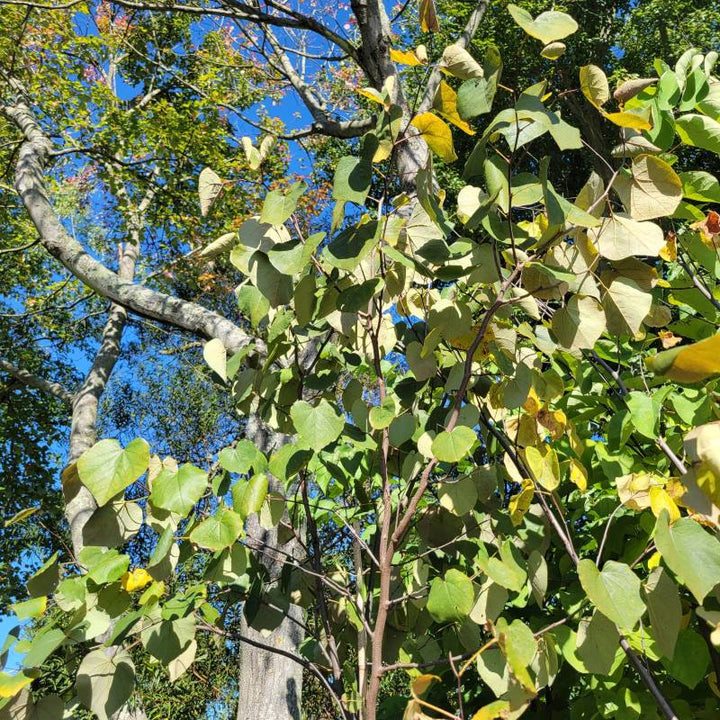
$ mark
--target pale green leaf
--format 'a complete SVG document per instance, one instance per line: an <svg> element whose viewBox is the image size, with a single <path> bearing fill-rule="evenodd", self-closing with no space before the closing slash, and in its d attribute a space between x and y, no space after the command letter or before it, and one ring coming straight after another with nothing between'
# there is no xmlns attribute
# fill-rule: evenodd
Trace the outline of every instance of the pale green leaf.
<svg viewBox="0 0 720 720"><path fill-rule="evenodd" d="M632 630L645 612L645 606L640 596L640 580L627 564L611 561L606 562L601 573L590 559L581 559L578 565L578 572L581 584L591 602L604 615L624 630Z"/></svg>
<svg viewBox="0 0 720 720"><path fill-rule="evenodd" d="M78 473L81 481L92 493L99 505L103 505L138 479L147 469L149 462L149 446L145 440L139 438L131 441L124 450L117 440L111 439L102 440L83 453L77 462Z"/></svg>
<svg viewBox="0 0 720 720"><path fill-rule="evenodd" d="M301 442L317 452L323 449L338 439L343 430L345 423L344 416L323 398L315 407L304 401L299 401L293 404L290 415Z"/></svg>

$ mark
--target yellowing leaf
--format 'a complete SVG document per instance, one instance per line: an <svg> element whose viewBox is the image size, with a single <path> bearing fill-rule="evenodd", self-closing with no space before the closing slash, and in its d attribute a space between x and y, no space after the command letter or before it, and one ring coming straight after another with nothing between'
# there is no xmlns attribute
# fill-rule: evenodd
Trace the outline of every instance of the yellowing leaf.
<svg viewBox="0 0 720 720"><path fill-rule="evenodd" d="M419 0L419 14L420 24L422 32L435 32L439 31L439 25L434 0Z"/></svg>
<svg viewBox="0 0 720 720"><path fill-rule="evenodd" d="M573 458L570 461L570 479L578 488L581 492L585 492L587 489L587 479L588 481L587 473L583 465L578 461Z"/></svg>
<svg viewBox="0 0 720 720"><path fill-rule="evenodd" d="M549 431L553 440L558 440L564 435L567 422L566 414L561 410L550 411L548 408L540 411L537 417L538 422Z"/></svg>
<svg viewBox="0 0 720 720"><path fill-rule="evenodd" d="M640 114L624 111L609 113L603 112L604 117L616 125L621 127L638 130L650 130L653 126L649 118L649 114Z"/></svg>
<svg viewBox="0 0 720 720"><path fill-rule="evenodd" d="M649 495L650 507L654 515L658 518L662 510L667 510L671 523L680 518L680 513L679 508L664 488L657 486L652 486L649 490Z"/></svg>
<svg viewBox="0 0 720 720"><path fill-rule="evenodd" d="M522 406L525 411L532 417L536 417L540 411L542 404L534 387L531 386L526 399Z"/></svg>
<svg viewBox="0 0 720 720"><path fill-rule="evenodd" d="M610 97L609 85L605 74L602 69L594 65L587 65L580 68L579 74L580 80L581 90L585 96L593 105L599 109Z"/></svg>
<svg viewBox="0 0 720 720"><path fill-rule="evenodd" d="M484 77L484 72L482 67L465 48L457 44L452 44L443 50L442 60L442 64L447 71L452 75L461 79L466 80L475 78L479 79Z"/></svg>
<svg viewBox="0 0 720 720"><path fill-rule="evenodd" d="M645 362L648 369L657 374L677 382L688 383L701 382L720 373L720 334L690 345L681 346L661 352L654 356L648 357Z"/></svg>
<svg viewBox="0 0 720 720"><path fill-rule="evenodd" d="M659 255L661 258L669 262L674 262L677 258L677 235L673 232L669 232L666 237L666 242L664 247L660 250Z"/></svg>
<svg viewBox="0 0 720 720"><path fill-rule="evenodd" d="M355 91L360 95L370 100L379 104L384 105L385 103L382 94L373 88L367 87L369 88L359 88Z"/></svg>
<svg viewBox="0 0 720 720"><path fill-rule="evenodd" d="M126 572L121 578L121 585L128 593L142 589L152 581L152 577L144 568L136 568L130 572Z"/></svg>
<svg viewBox="0 0 720 720"><path fill-rule="evenodd" d="M576 32L578 28L576 21L568 14L556 11L543 12L534 19L527 11L513 4L509 4L507 8L514 21L529 35L539 40L545 45L564 38Z"/></svg>
<svg viewBox="0 0 720 720"><path fill-rule="evenodd" d="M520 525L531 504L534 494L534 483L530 480L524 480L522 484L520 492L513 496L509 502L509 510L511 520L514 526Z"/></svg>
<svg viewBox="0 0 720 720"><path fill-rule="evenodd" d="M662 557L660 553L656 551L652 554L648 560L648 570L651 570L659 566L661 561Z"/></svg>
<svg viewBox="0 0 720 720"><path fill-rule="evenodd" d="M529 468L534 476L536 481L546 490L553 491L559 486L560 480L559 465L557 455L553 449L547 445L543 444L538 448L530 446L525 449L525 458Z"/></svg>
<svg viewBox="0 0 720 720"><path fill-rule="evenodd" d="M559 42L552 42L544 47L540 55L545 58L553 61L558 59L565 53L566 49L565 43Z"/></svg>
<svg viewBox="0 0 720 720"><path fill-rule="evenodd" d="M447 124L437 116L429 111L416 116L411 123L421 134L432 151L445 162L450 163L455 161L457 157L454 149L451 130Z"/></svg>
<svg viewBox="0 0 720 720"><path fill-rule="evenodd" d="M391 59L398 64L405 65L412 67L417 66L422 64L422 62L413 50L405 50L391 49L390 52Z"/></svg>
<svg viewBox="0 0 720 720"><path fill-rule="evenodd" d="M35 671L24 670L14 676L4 672L0 672L0 698L9 698L13 697L25 687L31 683L37 674Z"/></svg>
<svg viewBox="0 0 720 720"><path fill-rule="evenodd" d="M460 117L457 108L457 95L453 89L445 82L441 81L435 96L433 103L434 109L448 121L462 130L469 135L473 135L476 133L467 122Z"/></svg>
<svg viewBox="0 0 720 720"><path fill-rule="evenodd" d="M440 676L429 674L422 674L411 681L410 689L413 697L417 698L425 693L433 682L436 680L440 680Z"/></svg>

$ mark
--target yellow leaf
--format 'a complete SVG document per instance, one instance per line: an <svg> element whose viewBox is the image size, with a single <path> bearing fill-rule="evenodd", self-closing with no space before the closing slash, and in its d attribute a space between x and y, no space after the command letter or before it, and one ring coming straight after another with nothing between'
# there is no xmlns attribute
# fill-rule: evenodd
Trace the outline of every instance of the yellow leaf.
<svg viewBox="0 0 720 720"><path fill-rule="evenodd" d="M36 671L24 670L14 676L4 672L0 672L0 698L12 698L25 687L30 684L37 675Z"/></svg>
<svg viewBox="0 0 720 720"><path fill-rule="evenodd" d="M570 459L570 479L578 488L581 492L585 492L587 489L587 473L583 465L578 461L574 459Z"/></svg>
<svg viewBox="0 0 720 720"><path fill-rule="evenodd" d="M469 135L473 135L476 133L467 122L460 117L457 108L457 94L448 84L441 80L433 102L433 106L446 120L462 130Z"/></svg>
<svg viewBox="0 0 720 720"><path fill-rule="evenodd" d="M688 383L700 382L720 373L720 333L699 342L674 348L657 354L646 359L646 364L649 369L656 374L663 375L669 379L679 382Z"/></svg>
<svg viewBox="0 0 720 720"><path fill-rule="evenodd" d="M534 387L531 386L530 390L526 399L522 406L525 411L532 417L537 417L542 405L540 400Z"/></svg>
<svg viewBox="0 0 720 720"><path fill-rule="evenodd" d="M609 113L603 112L604 117L616 125L620 127L638 130L649 130L653 127L648 115L642 115L625 111Z"/></svg>
<svg viewBox="0 0 720 720"><path fill-rule="evenodd" d="M362 96L370 100L384 106L385 102L382 96L378 91L373 88L367 87L369 88L359 88L355 91Z"/></svg>
<svg viewBox="0 0 720 720"><path fill-rule="evenodd" d="M425 693L429 687L435 680L439 680L440 676L429 674L423 674L412 680L410 688L412 696L416 698Z"/></svg>
<svg viewBox="0 0 720 720"><path fill-rule="evenodd" d="M543 443L538 447L534 447L530 446L525 449L525 460L536 481L546 490L553 491L559 486L560 482L559 465L557 455L551 447Z"/></svg>
<svg viewBox="0 0 720 720"><path fill-rule="evenodd" d="M132 571L124 574L121 579L121 585L126 592L131 592L142 589L152 581L151 575L144 568L137 568Z"/></svg>
<svg viewBox="0 0 720 720"><path fill-rule="evenodd" d="M403 50L391 49L390 52L391 59L398 64L405 65L412 67L417 66L422 64L422 61L416 55L415 51L409 50Z"/></svg>
<svg viewBox="0 0 720 720"><path fill-rule="evenodd" d="M508 717L512 707L509 701L505 700L497 700L480 709L473 715L472 720L497 720Z"/></svg>
<svg viewBox="0 0 720 720"><path fill-rule="evenodd" d="M666 242L664 247L660 250L659 255L664 260L671 262L675 261L677 258L677 235L673 232L669 232L666 237Z"/></svg>
<svg viewBox="0 0 720 720"><path fill-rule="evenodd" d="M648 560L648 570L651 570L659 566L662 557L660 553L656 551L652 554Z"/></svg>
<svg viewBox="0 0 720 720"><path fill-rule="evenodd" d="M432 151L445 162L450 163L455 161L457 157L454 149L451 130L446 123L430 111L416 116L412 121L412 125L418 129Z"/></svg>
<svg viewBox="0 0 720 720"><path fill-rule="evenodd" d="M509 502L509 510L511 520L514 526L520 525L531 504L534 494L534 486L531 480L524 480L522 484L520 492L512 497Z"/></svg>
<svg viewBox="0 0 720 720"><path fill-rule="evenodd" d="M658 518L662 510L667 510L670 517L670 522L674 522L680 518L680 513L679 509L673 500L664 488L657 486L652 486L649 490L650 507L654 515Z"/></svg>

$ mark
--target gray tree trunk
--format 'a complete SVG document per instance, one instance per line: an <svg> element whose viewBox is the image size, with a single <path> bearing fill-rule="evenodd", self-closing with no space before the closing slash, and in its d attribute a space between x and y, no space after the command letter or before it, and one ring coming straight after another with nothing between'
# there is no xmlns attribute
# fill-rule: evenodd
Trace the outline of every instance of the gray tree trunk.
<svg viewBox="0 0 720 720"><path fill-rule="evenodd" d="M239 678L237 720L300 720L303 669L301 665L286 656L245 643L240 649ZM247 529L249 545L265 549L257 554L272 579L277 579L289 555L297 559L303 554L295 537L285 544L279 544L277 528L267 530L261 526L257 514L248 518ZM249 640L295 655L304 638L303 621L303 609L291 603L288 611L279 626L267 637L249 625L243 611L241 622L241 635ZM248 420L245 437L253 442L267 455L288 441L287 436L273 432L255 415ZM277 479L270 478L269 487L270 491L283 491ZM280 552L274 553L276 547Z"/></svg>

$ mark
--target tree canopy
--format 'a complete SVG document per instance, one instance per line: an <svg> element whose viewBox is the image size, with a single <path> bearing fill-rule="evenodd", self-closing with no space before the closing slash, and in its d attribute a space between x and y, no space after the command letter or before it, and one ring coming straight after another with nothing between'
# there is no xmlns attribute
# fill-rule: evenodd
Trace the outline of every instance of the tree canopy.
<svg viewBox="0 0 720 720"><path fill-rule="evenodd" d="M3 230L1 485L8 498L0 538L0 588L18 623L1 650L0 718L134 720L195 717L388 719L599 718L714 718L720 697L720 417L716 384L720 375L720 184L713 173L720 155L720 82L716 73L719 12L710 3L570 4L410 1L392 8L374 0L332 6L305 1L152 3L132 0L61 5L0 0L6 35L0 42L0 214Z"/></svg>

